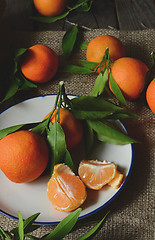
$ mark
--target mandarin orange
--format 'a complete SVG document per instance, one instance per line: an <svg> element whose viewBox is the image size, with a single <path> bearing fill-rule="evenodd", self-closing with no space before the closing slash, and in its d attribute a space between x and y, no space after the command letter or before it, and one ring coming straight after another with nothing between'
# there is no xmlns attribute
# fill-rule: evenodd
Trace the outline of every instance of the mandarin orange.
<svg viewBox="0 0 155 240"><path fill-rule="evenodd" d="M38 45L33 45L33 46L27 49L27 50L22 56L20 60L20 67L23 74L26 78L35 83L44 83L49 81L54 77L57 72L58 68L58 57L54 50L46 46L41 44L36 44Z"/></svg>
<svg viewBox="0 0 155 240"><path fill-rule="evenodd" d="M32 0L34 1L34 5L37 11L42 15L48 17L52 16L56 16L62 13L64 10L66 2L66 0Z"/></svg>
<svg viewBox="0 0 155 240"><path fill-rule="evenodd" d="M148 86L146 92L146 99L149 107L154 114L155 112L155 79L153 79Z"/></svg>
<svg viewBox="0 0 155 240"><path fill-rule="evenodd" d="M145 79L148 68L143 62L137 59L129 57L125 57L119 59L114 62L111 68L111 73L115 81L124 95L125 99L129 100L133 100L137 99L140 95L145 85ZM111 85L109 81L109 86L111 90Z"/></svg>
<svg viewBox="0 0 155 240"><path fill-rule="evenodd" d="M94 38L90 41L87 48L86 55L87 61L100 63L102 61L103 57L105 55L105 51L108 47L109 49L109 55L112 62L122 57L126 56L126 51L124 46L121 41L117 38L113 36L109 35L102 35ZM99 74L99 69L97 71ZM103 64L104 66L104 63Z"/></svg>
<svg viewBox="0 0 155 240"><path fill-rule="evenodd" d="M0 140L0 168L9 180L10 180L16 183L23 183L30 182L34 180L40 176L44 171L47 165L49 156L48 148L46 143L44 139L39 135L31 131L23 130L9 134Z"/></svg>

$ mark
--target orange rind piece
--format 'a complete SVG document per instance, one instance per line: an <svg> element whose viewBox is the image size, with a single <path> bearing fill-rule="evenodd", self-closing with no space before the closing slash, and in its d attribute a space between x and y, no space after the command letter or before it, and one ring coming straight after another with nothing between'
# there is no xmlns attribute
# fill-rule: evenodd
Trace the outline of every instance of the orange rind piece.
<svg viewBox="0 0 155 240"><path fill-rule="evenodd" d="M118 189L121 185L123 181L123 175L124 174L120 173L117 169L114 177L108 184L110 186L116 189Z"/></svg>

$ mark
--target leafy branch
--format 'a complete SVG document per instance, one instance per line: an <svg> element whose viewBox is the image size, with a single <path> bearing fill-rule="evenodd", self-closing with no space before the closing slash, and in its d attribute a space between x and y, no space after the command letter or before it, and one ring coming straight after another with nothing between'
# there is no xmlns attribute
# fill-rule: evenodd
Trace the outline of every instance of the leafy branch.
<svg viewBox="0 0 155 240"><path fill-rule="evenodd" d="M30 123L17 125L13 126L0 130L0 139L13 132L20 130L30 130L42 136L47 140L49 147L50 151L51 167L51 176L53 172L54 165L61 162L65 162L74 172L74 165L70 153L67 148L65 138L65 134L60 124L60 108L64 108L72 113L76 118L81 120L84 125L86 125L84 137L85 141L86 154L91 153L87 150L91 150L93 146L96 136L99 141L107 142L113 144L123 144L136 143L137 141L131 138L116 125L113 119L137 118L138 116L127 112L123 110L123 108L107 100L100 96L86 96L76 97L70 100L67 95L65 91L64 82L60 81L55 102L53 109L47 119L40 122ZM50 119L56 109L55 117L55 121L52 125ZM90 136L90 139L87 137Z"/></svg>
<svg viewBox="0 0 155 240"><path fill-rule="evenodd" d="M108 47L105 51L105 53L100 63L85 61L87 60L80 60L80 62L82 66L74 65L67 65L61 68L62 73L63 72L76 73L87 74L91 73L95 73L99 70L99 74L95 81L95 84L90 94L90 96L97 96L103 94L104 90L105 91L111 94L111 93L108 86L107 87L109 80L110 82L111 88L114 93L116 97L119 101L120 103L127 107L127 104L125 99L119 87L115 81L111 73L111 67L113 63L112 62L109 55L109 50ZM85 41L83 45L81 45L82 49L86 49L88 45Z"/></svg>
<svg viewBox="0 0 155 240"><path fill-rule="evenodd" d="M25 48L18 48L20 49L16 49L13 55L10 60L7 63L6 62L4 67L1 63L0 69L2 76L3 81L2 86L2 90L1 88L2 93L0 101L0 104L12 98L18 91L23 90L27 90L32 88L36 88L37 86L33 83L27 80L23 75L20 70L19 65L19 61L20 57L24 54L27 49Z"/></svg>
<svg viewBox="0 0 155 240"><path fill-rule="evenodd" d="M91 8L93 1L94 0L77 0L75 4L72 6L67 6L67 10L60 15L53 17L34 16L30 17L30 19L36 21L44 23L53 23L59 20L66 18L71 12L75 11L79 11L88 12Z"/></svg>

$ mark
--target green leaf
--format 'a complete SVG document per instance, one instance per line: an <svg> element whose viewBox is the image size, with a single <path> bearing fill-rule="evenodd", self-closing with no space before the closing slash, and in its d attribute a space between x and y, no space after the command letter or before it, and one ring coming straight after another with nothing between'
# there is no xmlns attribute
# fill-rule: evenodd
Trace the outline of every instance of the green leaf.
<svg viewBox="0 0 155 240"><path fill-rule="evenodd" d="M71 168L74 173L75 171L74 164L72 160L71 156L68 150L67 149L65 155L64 160L65 164L66 164Z"/></svg>
<svg viewBox="0 0 155 240"><path fill-rule="evenodd" d="M80 0L76 1L75 5L71 6L73 7L68 7L70 8L70 12L71 11L78 9L81 9L79 8L85 4L85 3L89 1L90 0Z"/></svg>
<svg viewBox="0 0 155 240"><path fill-rule="evenodd" d="M126 100L125 99L120 89L112 76L111 72L110 74L110 82L111 88L115 95L118 100L125 106L127 106Z"/></svg>
<svg viewBox="0 0 155 240"><path fill-rule="evenodd" d="M80 214L82 209L80 208L78 208L78 209L71 213L60 222L50 234L42 238L42 240L59 240L65 237L72 229L76 223Z"/></svg>
<svg viewBox="0 0 155 240"><path fill-rule="evenodd" d="M2 103L6 101L15 95L19 89L20 85L20 79L15 77L11 79L11 82L9 87L6 93L5 92L5 97L2 99L0 103Z"/></svg>
<svg viewBox="0 0 155 240"><path fill-rule="evenodd" d="M105 142L107 142L111 144L121 145L133 143L134 143L138 142L136 141L133 139L132 139L122 132L121 133L120 129L116 129L116 125L115 127L112 123L110 125L110 123L106 121L102 122L100 121L88 120L88 123L93 130L97 133L97 136L98 140Z"/></svg>
<svg viewBox="0 0 155 240"><path fill-rule="evenodd" d="M21 125L17 125L13 126L0 130L0 139L4 138L5 136L20 129L23 127L23 124L19 124Z"/></svg>
<svg viewBox="0 0 155 240"><path fill-rule="evenodd" d="M87 50L87 49L89 42L83 41L83 42L79 44L79 48L83 50Z"/></svg>
<svg viewBox="0 0 155 240"><path fill-rule="evenodd" d="M66 152L66 148L65 135L63 130L60 124L56 121L55 121L53 125L52 123L48 126L50 126L50 130L47 133L47 139L51 149L51 155L52 163L51 168L51 172L52 174L53 170L54 165L60 162L64 159L64 156Z"/></svg>
<svg viewBox="0 0 155 240"><path fill-rule="evenodd" d="M89 158L89 156L93 147L94 141L94 132L93 130L87 122L86 120L84 128L84 138L85 146L86 158Z"/></svg>
<svg viewBox="0 0 155 240"><path fill-rule="evenodd" d="M76 97L72 99L71 98L72 108L73 110L77 110L94 111L103 111L114 112L122 110L122 108L114 104L109 101L105 100L103 97L97 96L99 97L93 96L79 96L81 97Z"/></svg>
<svg viewBox="0 0 155 240"><path fill-rule="evenodd" d="M106 69L102 75L102 72L100 73L96 79L94 87L90 94L90 96L97 96L101 94L101 92L102 94L108 81L108 70Z"/></svg>
<svg viewBox="0 0 155 240"><path fill-rule="evenodd" d="M14 52L15 60L17 60L17 58L24 54L26 52L27 48L18 48L17 50L16 48Z"/></svg>
<svg viewBox="0 0 155 240"><path fill-rule="evenodd" d="M37 213L33 215L24 220L23 226L24 230L24 234L26 234L32 232L37 229L41 227L38 225L32 225L39 215L41 213ZM17 228L13 228L10 232L16 235L18 232L18 228L16 227Z"/></svg>
<svg viewBox="0 0 155 240"><path fill-rule="evenodd" d="M75 73L82 73L85 74L91 73L95 72L87 68L75 65L67 65L59 70L62 72L66 72Z"/></svg>
<svg viewBox="0 0 155 240"><path fill-rule="evenodd" d="M85 60L80 60L81 64L85 67L91 70L95 68L96 68L99 63L87 61Z"/></svg>
<svg viewBox="0 0 155 240"><path fill-rule="evenodd" d="M113 112L114 111L110 111L96 110L98 111L92 110L93 111L89 110L90 111L84 110L71 110L70 112L78 119L86 120L91 119L102 119L112 114Z"/></svg>
<svg viewBox="0 0 155 240"><path fill-rule="evenodd" d="M137 118L141 117L137 115L132 113L122 112L117 112L119 113L114 113L108 117L111 119L125 119L133 118Z"/></svg>
<svg viewBox="0 0 155 240"><path fill-rule="evenodd" d="M78 29L77 25L74 25L73 27L66 32L62 40L62 49L66 57L66 58L70 58L69 57L74 47L77 37Z"/></svg>
<svg viewBox="0 0 155 240"><path fill-rule="evenodd" d="M91 0L89 4L87 2L83 2L85 3L78 9L78 11L82 11L86 12L90 11L93 1L94 0Z"/></svg>
<svg viewBox="0 0 155 240"><path fill-rule="evenodd" d="M85 234L76 240L83 240L87 239L95 233L99 228L103 222L106 218L109 213L107 213L100 222L96 225L89 231Z"/></svg>
<svg viewBox="0 0 155 240"><path fill-rule="evenodd" d="M0 139L4 138L5 136L18 130L27 130L32 128L39 124L40 123L28 123L26 124L22 124L16 125L2 129L0 131Z"/></svg>
<svg viewBox="0 0 155 240"><path fill-rule="evenodd" d="M22 240L24 239L24 230L23 219L21 214L19 210L18 212L18 219L19 217L18 224L18 229L19 239Z"/></svg>
<svg viewBox="0 0 155 240"><path fill-rule="evenodd" d="M41 227L38 225L32 225L39 215L41 213L37 213L31 216L25 220L24 221L24 232L25 234L31 232L32 232L37 229Z"/></svg>
<svg viewBox="0 0 155 240"><path fill-rule="evenodd" d="M27 48L17 48L19 49L15 49L14 54L14 60L13 58L14 62L14 67L13 74L15 75L18 71L18 65L20 57L26 52Z"/></svg>
<svg viewBox="0 0 155 240"><path fill-rule="evenodd" d="M1 233L4 238L5 239L9 240L13 239L9 237L6 233L2 227L0 227L0 240L1 238Z"/></svg>
<svg viewBox="0 0 155 240"><path fill-rule="evenodd" d="M31 129L32 131L41 135L43 135L47 127L48 121L48 119L47 119L45 120L44 120L37 125L33 128Z"/></svg>
<svg viewBox="0 0 155 240"><path fill-rule="evenodd" d="M32 82L28 80L24 77L25 76L21 74L21 76L20 76L23 81L21 84L20 89L21 90L29 90L31 88L37 88L38 86Z"/></svg>
<svg viewBox="0 0 155 240"><path fill-rule="evenodd" d="M66 17L70 12L70 10L58 16L52 17L30 17L30 19L36 21L44 23L53 23Z"/></svg>

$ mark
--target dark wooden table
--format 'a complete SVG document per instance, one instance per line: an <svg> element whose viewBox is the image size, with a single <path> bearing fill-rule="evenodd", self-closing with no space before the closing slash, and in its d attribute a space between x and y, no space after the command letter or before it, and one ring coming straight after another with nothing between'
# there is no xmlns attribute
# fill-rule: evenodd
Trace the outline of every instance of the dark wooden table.
<svg viewBox="0 0 155 240"><path fill-rule="evenodd" d="M72 24L77 23L78 25L88 29L102 28L103 29L108 28L124 30L141 30L151 28L155 28L155 0L94 0L91 11L87 12L75 12L69 15L66 19L55 22L57 23L46 24L36 23L28 18L37 14L35 10L31 0L6 0L6 7L2 22L5 27L14 30L30 31L43 30L65 30ZM1 1L5 0L0 0Z"/></svg>

